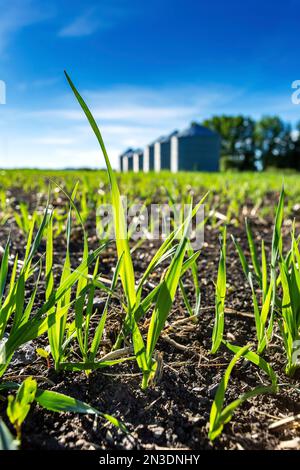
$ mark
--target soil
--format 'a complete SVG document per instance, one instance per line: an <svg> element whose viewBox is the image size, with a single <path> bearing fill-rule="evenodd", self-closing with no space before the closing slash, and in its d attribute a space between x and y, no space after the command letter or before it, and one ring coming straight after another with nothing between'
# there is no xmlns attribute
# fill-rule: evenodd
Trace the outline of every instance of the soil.
<svg viewBox="0 0 300 470"><path fill-rule="evenodd" d="M279 449L300 448L300 424L270 430L269 425L281 418L300 413L299 391L289 386L281 387L278 395L264 395L253 398L239 407L219 438L212 444L207 437L210 408L218 385L232 356L223 346L216 356L210 354L211 338L214 316L214 281L216 277L219 254L219 228L208 224L205 230L205 243L198 262L202 296L200 322L185 321L178 329L170 327L177 321L188 317L182 297L178 294L166 327L167 336L162 336L157 345L157 351L163 362L163 373L158 382L146 391L140 389L141 377L135 362L130 362L93 372L87 377L85 373L59 372L47 367L46 361L35 354L35 347L47 345L47 338L41 337L15 357L3 379L19 381L29 375L36 377L41 387L67 394L90 404L102 411L116 416L125 423L131 434L126 435L101 419L90 416L67 413L58 414L46 411L37 405L33 406L23 426L22 449L181 449ZM250 289L246 282L233 244L228 238L227 275L228 291L226 302L226 316L225 337L234 344L243 345L249 342L255 342L255 330ZM252 365L242 361L234 368L226 396L228 403L236 398L245 390L263 383L268 384L268 378ZM284 373L285 359L281 340L277 331L264 358L272 365L279 377L279 383L299 384L299 376L288 380ZM108 352L117 334L123 313L119 305L115 301L111 307L105 333L103 352ZM1 228L0 246L4 246L9 229L12 237L13 252L19 251L21 260L24 249L24 236L12 220ZM147 247L143 245L133 253L137 276L141 275L155 251L155 245L147 243ZM252 222L253 231L259 244L262 236L270 250L272 220L255 217ZM115 252L112 246L101 258L101 273L110 277L116 261ZM81 232L75 230L72 236L71 251L73 266L79 263L82 247ZM54 274L58 276L65 250L63 236L55 240L55 259ZM249 255L244 227L241 221L228 227L228 232L237 238ZM87 222L90 249L97 249L98 243L92 218ZM193 301L193 284L188 274L184 280L192 303ZM8 425L5 401L0 404L1 415ZM44 303L44 290L41 283L37 305ZM266 204L275 204L275 196L269 195ZM96 302L102 302L103 294L99 292ZM34 285L33 281L27 292L28 298ZM290 228L288 219L284 228L287 232ZM251 206L247 211L251 218Z"/></svg>

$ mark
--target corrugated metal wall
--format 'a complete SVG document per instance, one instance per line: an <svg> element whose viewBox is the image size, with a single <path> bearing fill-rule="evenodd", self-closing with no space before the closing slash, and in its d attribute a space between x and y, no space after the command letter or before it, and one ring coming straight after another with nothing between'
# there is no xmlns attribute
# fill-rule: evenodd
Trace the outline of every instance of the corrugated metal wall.
<svg viewBox="0 0 300 470"><path fill-rule="evenodd" d="M178 142L178 171L219 171L220 139L218 135L213 135L211 136L198 136L176 137L175 138Z"/></svg>

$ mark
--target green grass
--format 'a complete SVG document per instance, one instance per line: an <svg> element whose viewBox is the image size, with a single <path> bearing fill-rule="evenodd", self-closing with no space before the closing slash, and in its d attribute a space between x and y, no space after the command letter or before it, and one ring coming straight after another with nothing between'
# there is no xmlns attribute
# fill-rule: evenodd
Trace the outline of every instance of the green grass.
<svg viewBox="0 0 300 470"><path fill-rule="evenodd" d="M277 378L272 368L262 356L267 353L275 330L280 333L287 360L286 374L291 377L299 366L295 356L295 343L300 340L300 268L299 240L294 226L290 226L291 246L286 250L282 236L284 216L290 217L292 207L299 201L300 191L297 175L285 174L285 190L281 192L282 174L204 174L199 173L117 174L113 169L100 131L85 101L67 75L68 82L98 142L105 161L106 171L45 171L21 170L0 172L0 229L8 233L7 226L11 223L12 231L1 253L0 272L0 390L15 389L17 394L8 398L8 415L20 440L21 426L33 402L53 412L74 412L98 415L125 431L122 423L115 418L71 397L40 388L33 378L20 385L9 383L6 373L15 353L22 345L43 335L49 343L36 351L44 360L44 366L54 365L55 370L74 373L84 371L88 375L94 370L116 366L129 360L134 370L140 372L142 390L157 384L163 364L158 345L176 302L179 297L188 321L202 322L201 311L201 279L208 276L206 271L199 272L198 263L200 256L205 257L205 250L193 250L187 227L202 204L206 203L206 219L211 229L221 231L220 257L214 261L216 271L215 286L215 313L211 352L221 354L227 347L234 355L224 374L211 408L209 438L215 440L229 421L237 407L258 394L277 392ZM270 251L266 250L267 240L256 243L256 230L247 218L243 234L248 248L234 238L237 261L247 280L256 332L256 353L250 345L233 345L225 341L225 323L229 242L233 229L242 224L241 210L245 204L251 217L272 217L274 221ZM153 250L151 259L143 271L136 269L135 250L147 249L147 244L130 240L130 233L127 229L121 194L127 194L131 205L136 202L191 203L189 214L181 218L178 226L173 225L170 235ZM245 393L227 405L225 393L233 370L241 359L249 360L270 378L271 385L261 385ZM87 226L103 226L97 211L99 205L112 203L115 243L99 237L97 249L91 251ZM115 301L124 313L119 318L119 328L111 351L103 349L103 335ZM111 275L104 279L101 272L103 258L111 247L115 252L115 264ZM0 442L3 447L16 448L16 442L0 421ZM73 260L72 237L74 233L81 236L82 260ZM19 230L26 241L17 254L12 250L13 230ZM279 200L277 207L261 205L271 190L277 193ZM64 248L59 266L55 266L55 245L58 238ZM103 311L99 312L93 308L96 295L104 299ZM184 282L189 271L192 294ZM26 198L26 194L41 194L39 205L36 198ZM40 288L45 299L41 305L37 295ZM16 205L12 198L14 191L21 196ZM150 291L146 288L153 276L156 280Z"/></svg>
<svg viewBox="0 0 300 470"><path fill-rule="evenodd" d="M221 433L225 424L226 424L230 421L235 410L244 402L249 399L258 395L269 393L276 393L278 388L276 376L271 366L264 360L255 353L250 350L251 345L249 344L243 347L238 347L225 342L228 348L235 354L228 366L218 388L216 395L211 408L210 417L209 437L213 442ZM271 385L265 386L260 385L249 391L243 393L240 397L224 407L225 395L231 375L233 369L241 358L244 358L256 365L262 371L266 373L271 381Z"/></svg>

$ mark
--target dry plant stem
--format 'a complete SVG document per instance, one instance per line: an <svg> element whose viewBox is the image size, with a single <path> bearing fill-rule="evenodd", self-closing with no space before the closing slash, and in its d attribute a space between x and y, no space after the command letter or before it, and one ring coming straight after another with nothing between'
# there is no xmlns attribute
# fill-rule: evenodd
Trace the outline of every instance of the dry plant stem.
<svg viewBox="0 0 300 470"><path fill-rule="evenodd" d="M103 361L107 361L122 358L120 357L124 357L133 352L133 348L131 347L127 347L112 351L104 356L102 358L101 356L100 362Z"/></svg>
<svg viewBox="0 0 300 470"><path fill-rule="evenodd" d="M215 308L215 306L206 306L208 307L204 307L200 308L200 312L199 314L187 317L177 320L171 324L166 328L166 331L169 331L182 325L190 322L194 320L199 320L201 317L201 312L213 311ZM225 308L224 312L226 313L224 314L231 314L247 318L254 319L254 317L252 313L248 312L241 312L234 309L229 308Z"/></svg>
<svg viewBox="0 0 300 470"><path fill-rule="evenodd" d="M284 418L276 422L269 425L269 430L275 430L284 427L288 427L300 422L300 414L298 414L296 415Z"/></svg>

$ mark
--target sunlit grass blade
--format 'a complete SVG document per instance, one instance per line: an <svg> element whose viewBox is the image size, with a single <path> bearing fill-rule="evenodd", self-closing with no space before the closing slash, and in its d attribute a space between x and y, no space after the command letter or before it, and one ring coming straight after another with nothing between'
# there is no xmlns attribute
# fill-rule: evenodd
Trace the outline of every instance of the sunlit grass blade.
<svg viewBox="0 0 300 470"><path fill-rule="evenodd" d="M261 247L261 271L262 275L261 280L261 284L263 296L263 299L264 301L267 293L267 291L268 275L267 270L267 262L265 246L264 240L262 238Z"/></svg>
<svg viewBox="0 0 300 470"><path fill-rule="evenodd" d="M281 229L283 220L284 208L284 186L282 186L278 204L276 210L275 220L272 239L271 260L271 264L273 271L275 268L276 262L278 255L281 255L282 251L282 240Z"/></svg>
<svg viewBox="0 0 300 470"><path fill-rule="evenodd" d="M86 267L93 263L97 258L102 250L105 248L106 244L104 244L87 257L88 258L81 263L76 270L71 273L64 281L57 290L53 292L47 302L38 309L34 316L33 316L23 325L18 327L14 332L10 334L6 343L5 342L6 361L4 364L0 364L0 377L3 375L11 360L13 354L16 349L23 344L38 337L47 331L48 327L48 318L44 316L49 310L53 308L56 304L78 280L86 270ZM62 310L60 314L63 315L64 311ZM59 316L56 320L60 320Z"/></svg>
<svg viewBox="0 0 300 470"><path fill-rule="evenodd" d="M116 267L114 273L113 278L111 284L111 294L108 295L102 315L98 325L97 326L91 346L89 356L89 361L92 362L95 360L96 356L102 337L104 328L106 321L108 310L109 304L113 293L116 287L118 279L120 273L121 265L123 261L123 254L119 259Z"/></svg>
<svg viewBox="0 0 300 470"><path fill-rule="evenodd" d="M215 294L215 321L212 336L212 344L211 353L215 354L218 350L222 341L224 329L224 311L225 307L226 285L226 225L223 230L222 236L222 240L220 252L220 258L219 262L218 271Z"/></svg>
<svg viewBox="0 0 300 470"><path fill-rule="evenodd" d="M294 261L290 269L283 259L280 263L281 284L283 293L281 305L281 317L280 322L281 332L287 357L286 374L290 376L294 375L296 371L300 366L298 355L300 340L300 306L299 302L300 292L300 270L298 265Z"/></svg>
<svg viewBox="0 0 300 470"><path fill-rule="evenodd" d="M231 237L233 241L239 256L243 271L248 281L250 269L242 248L238 241L236 239L232 234Z"/></svg>
<svg viewBox="0 0 300 470"><path fill-rule="evenodd" d="M130 311L132 310L136 302L135 280L132 260L129 245L124 211L120 194L116 178L110 163L109 159L103 139L95 120L86 104L81 96L78 92L68 74L65 71L66 77L73 92L85 114L93 130L101 148L106 163L111 189L111 193L113 209L115 233L117 250L119 259L124 252L124 262L121 269L120 275Z"/></svg>
<svg viewBox="0 0 300 470"><path fill-rule="evenodd" d="M260 284L261 286L262 275L260 267L259 259L258 258L256 246L253 237L252 231L249 223L247 219L246 218L245 222L249 248L250 250L251 258L254 270L255 273Z"/></svg>
<svg viewBox="0 0 300 470"><path fill-rule="evenodd" d="M59 412L71 412L75 413L96 415L101 417L105 419L120 429L124 432L127 432L127 430L123 423L116 418L108 414L104 413L82 401L73 398L64 394L52 391L38 389L36 395L36 400L39 405L46 409L50 411Z"/></svg>
<svg viewBox="0 0 300 470"><path fill-rule="evenodd" d="M223 342L235 355L228 366L217 390L214 401L211 408L210 417L209 438L212 440L216 439L221 433L225 424L229 422L236 408L249 399L260 394L272 393L276 393L278 389L276 375L271 366L258 355L248 349L252 346L249 344L243 347L234 346L227 342ZM239 398L223 408L226 392L231 374L234 367L240 359L242 356L257 366L269 376L272 384L269 386L259 386L242 394Z"/></svg>
<svg viewBox="0 0 300 470"><path fill-rule="evenodd" d="M35 395L35 401L43 408L53 412L64 413L74 413L95 415L103 418L121 430L126 433L128 432L126 426L119 420L113 416L100 411L96 408L84 402L71 397L71 396L54 391L37 388ZM0 385L0 390L20 390L21 386L14 382L2 382Z"/></svg>
<svg viewBox="0 0 300 470"><path fill-rule="evenodd" d="M9 254L10 244L10 240L9 238L6 244L2 258L0 270L0 308L1 306L2 300L4 292L6 285L7 276L8 272L8 264Z"/></svg>
<svg viewBox="0 0 300 470"><path fill-rule="evenodd" d="M246 345L237 352L230 362L221 381L216 393L215 398L212 405L210 413L210 418L209 439L214 440L222 431L224 424L221 419L221 415L225 398L225 395L230 377L232 371L234 367L238 361L249 348L249 345Z"/></svg>

